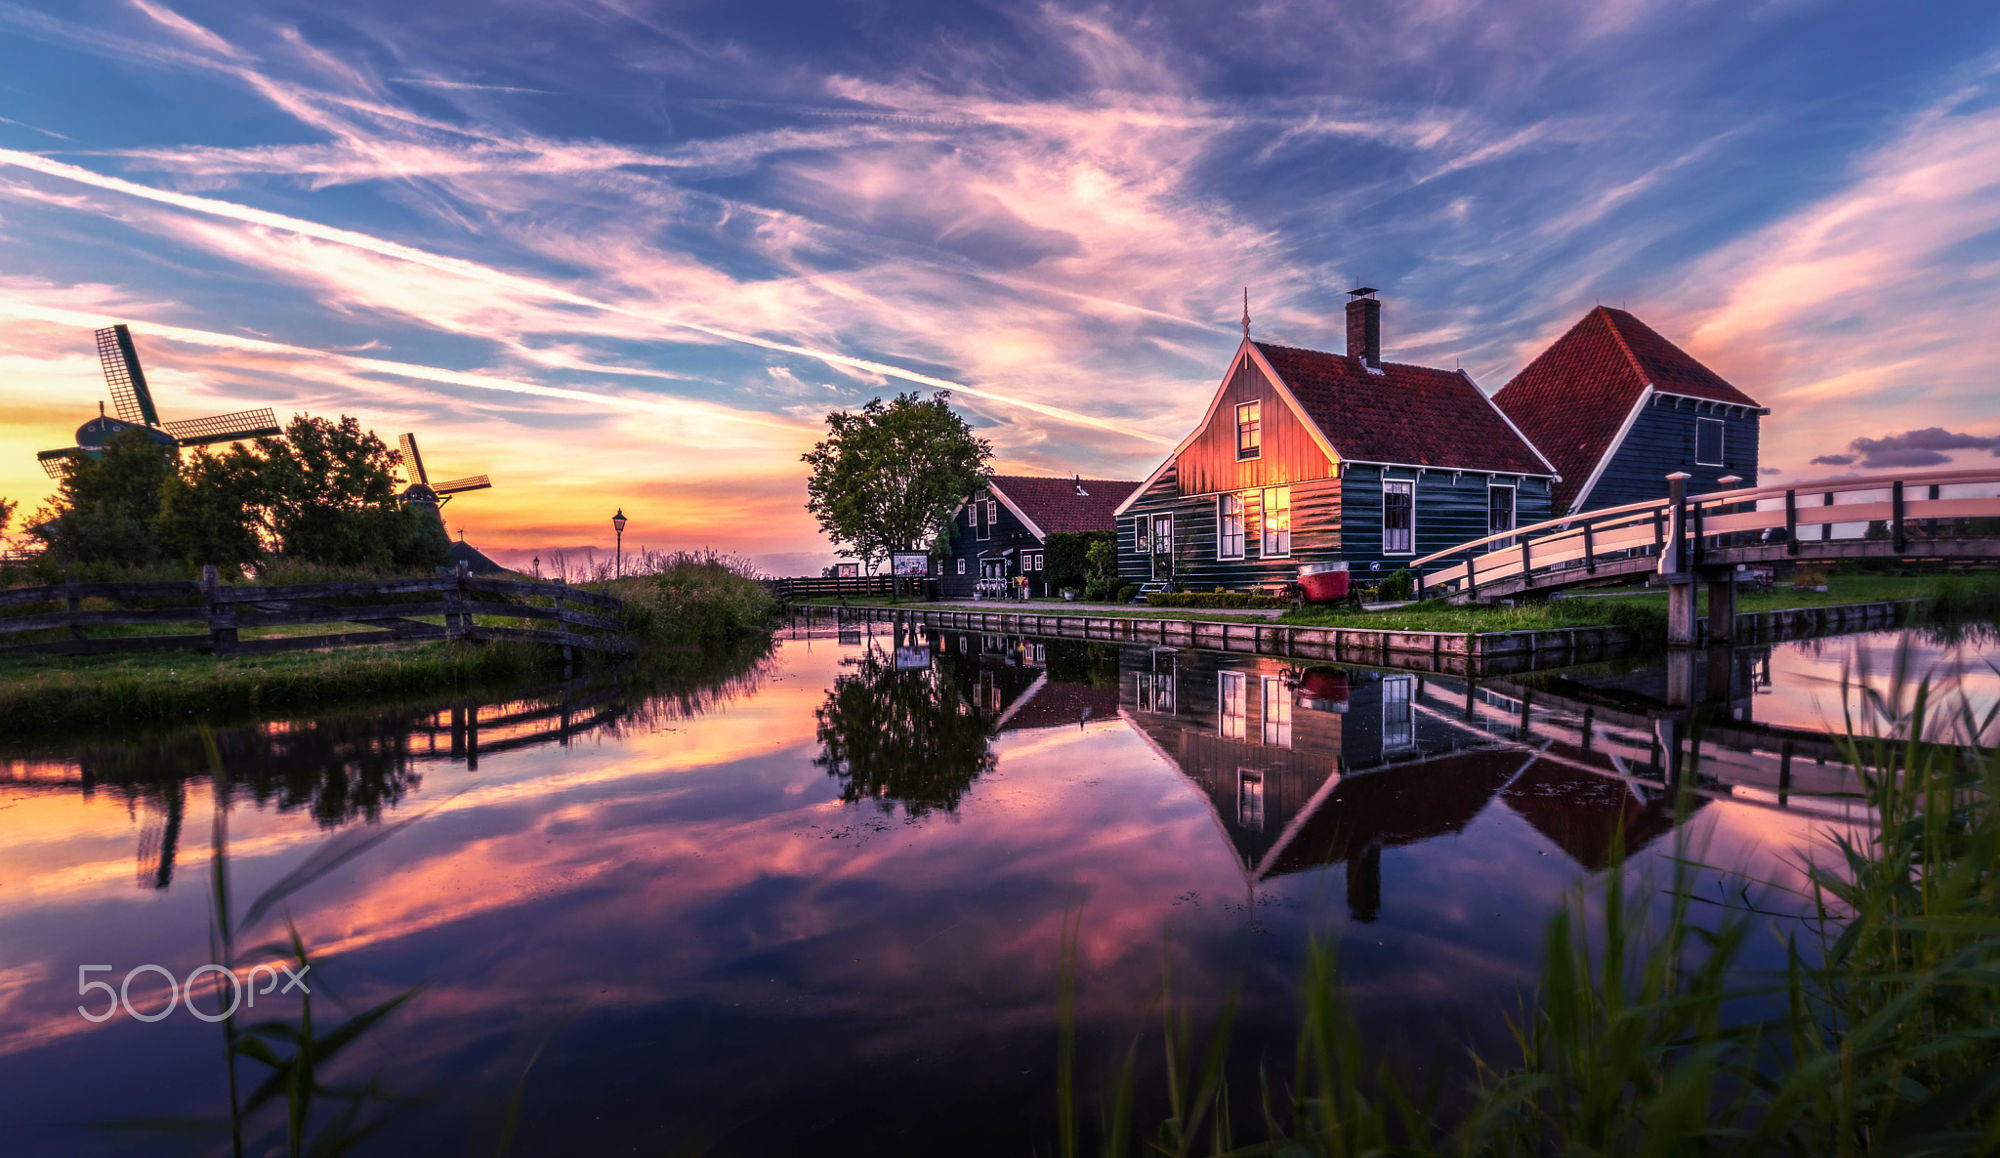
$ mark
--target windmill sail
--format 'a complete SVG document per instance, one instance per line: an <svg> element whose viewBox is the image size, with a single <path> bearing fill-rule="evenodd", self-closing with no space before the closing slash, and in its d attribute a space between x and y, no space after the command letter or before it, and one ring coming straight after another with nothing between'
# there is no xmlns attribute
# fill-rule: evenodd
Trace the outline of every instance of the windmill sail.
<svg viewBox="0 0 2000 1158"><path fill-rule="evenodd" d="M437 484L432 488L436 494L441 496L481 489L489 489L492 485L488 476L482 474L453 480Z"/></svg>
<svg viewBox="0 0 2000 1158"><path fill-rule="evenodd" d="M186 447L247 440L251 438L280 435L281 431L270 407L165 423L160 428L175 438L179 445Z"/></svg>
<svg viewBox="0 0 2000 1158"><path fill-rule="evenodd" d="M70 469L74 456L84 453L78 448L72 447L60 449L39 451L37 455L38 460L48 476L59 480L65 477Z"/></svg>
<svg viewBox="0 0 2000 1158"><path fill-rule="evenodd" d="M417 445L414 433L406 433L400 436L399 442L402 453L403 463L409 482L413 484L428 485L427 477Z"/></svg>
<svg viewBox="0 0 2000 1158"><path fill-rule="evenodd" d="M131 424L160 427L160 421L137 356L128 327L122 323L94 332L101 365L118 417Z"/></svg>

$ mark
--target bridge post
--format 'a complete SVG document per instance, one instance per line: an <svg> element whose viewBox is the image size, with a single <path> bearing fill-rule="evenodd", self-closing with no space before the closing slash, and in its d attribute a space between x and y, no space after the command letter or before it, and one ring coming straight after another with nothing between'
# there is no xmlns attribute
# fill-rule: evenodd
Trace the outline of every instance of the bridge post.
<svg viewBox="0 0 2000 1158"><path fill-rule="evenodd" d="M1666 476L1669 484L1668 533L1662 550L1659 571L1669 586L1669 610L1668 643L1673 648L1693 647L1697 642L1696 604L1697 590L1686 547L1687 481L1690 476L1685 472L1673 472Z"/></svg>
<svg viewBox="0 0 2000 1158"><path fill-rule="evenodd" d="M1669 485L1669 510L1668 541L1663 549L1661 570L1666 573L1678 573L1688 570L1686 540L1688 511L1686 490L1689 473L1676 471L1666 475Z"/></svg>
<svg viewBox="0 0 2000 1158"><path fill-rule="evenodd" d="M1727 643L1733 641L1736 610L1736 575L1732 570L1718 575L1711 575L1707 580L1709 637L1710 643Z"/></svg>
<svg viewBox="0 0 2000 1158"><path fill-rule="evenodd" d="M1890 529L1894 548L1899 554L1905 551L1907 547L1904 487L1903 481L1899 479L1892 484L1892 494L1891 498L1892 514Z"/></svg>
<svg viewBox="0 0 2000 1158"><path fill-rule="evenodd" d="M1828 521L1821 524L1821 541L1830 541L1832 537L1832 522ZM1834 505L1834 493L1829 490L1824 492L1822 505L1829 507Z"/></svg>
<svg viewBox="0 0 2000 1158"><path fill-rule="evenodd" d="M1668 577L1669 612L1668 641L1672 648L1691 648L1698 643L1697 617L1696 613L1697 587L1691 574L1683 573Z"/></svg>
<svg viewBox="0 0 2000 1158"><path fill-rule="evenodd" d="M1798 555L1797 528L1797 497L1796 490L1788 489L1785 496L1786 531L1787 541L1786 551L1788 555Z"/></svg>

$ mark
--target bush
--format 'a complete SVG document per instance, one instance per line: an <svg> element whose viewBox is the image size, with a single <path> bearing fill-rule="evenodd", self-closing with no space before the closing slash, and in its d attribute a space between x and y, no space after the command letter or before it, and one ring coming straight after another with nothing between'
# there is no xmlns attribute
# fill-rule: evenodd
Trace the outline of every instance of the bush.
<svg viewBox="0 0 2000 1158"><path fill-rule="evenodd" d="M1122 581L1115 575L1095 576L1086 581L1084 595L1085 600L1102 602L1113 599L1120 588Z"/></svg>
<svg viewBox="0 0 2000 1158"><path fill-rule="evenodd" d="M1378 601L1388 602L1409 600L1415 597L1415 581L1411 573L1406 569L1400 569L1376 584L1376 596Z"/></svg>
<svg viewBox="0 0 2000 1158"><path fill-rule="evenodd" d="M690 551L667 554L645 552L627 563L628 574L618 579L589 586L625 601L624 627L645 646L691 646L746 635L766 628L777 603L746 560L712 551Z"/></svg>
<svg viewBox="0 0 2000 1158"><path fill-rule="evenodd" d="M1254 595L1237 592L1213 592L1199 593L1186 592L1182 593L1154 593L1147 596L1147 606L1166 608L1221 608L1232 609L1255 608L1286 608L1291 605L1288 599L1274 596Z"/></svg>
<svg viewBox="0 0 2000 1158"><path fill-rule="evenodd" d="M1097 570L1092 564L1092 549L1099 543L1109 543L1114 570L1116 545L1115 533L1109 531L1057 532L1046 537L1042 578L1048 583L1050 591L1068 588L1084 589ZM1098 556L1103 556L1103 549L1098 549Z"/></svg>
<svg viewBox="0 0 2000 1158"><path fill-rule="evenodd" d="M1116 593L1115 601L1120 604L1129 604L1137 597L1139 588L1135 585L1128 584L1120 587Z"/></svg>

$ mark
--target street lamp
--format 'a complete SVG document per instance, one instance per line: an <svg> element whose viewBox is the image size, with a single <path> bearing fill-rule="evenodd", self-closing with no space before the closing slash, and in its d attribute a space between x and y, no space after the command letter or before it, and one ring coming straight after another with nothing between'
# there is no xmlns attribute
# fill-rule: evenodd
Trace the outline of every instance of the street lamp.
<svg viewBox="0 0 2000 1158"><path fill-rule="evenodd" d="M622 577L622 534L628 521L620 507L612 519L616 537L616 547L614 573L614 577Z"/></svg>

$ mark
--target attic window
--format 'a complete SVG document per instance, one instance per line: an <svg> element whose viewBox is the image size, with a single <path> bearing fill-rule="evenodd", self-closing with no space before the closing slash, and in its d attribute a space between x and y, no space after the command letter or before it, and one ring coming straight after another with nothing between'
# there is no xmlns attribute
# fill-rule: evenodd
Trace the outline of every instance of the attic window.
<svg viewBox="0 0 2000 1158"><path fill-rule="evenodd" d="M1697 465L1712 466L1724 466L1724 423L1721 419L1705 418L1696 418L1696 447L1695 460Z"/></svg>
<svg viewBox="0 0 2000 1158"><path fill-rule="evenodd" d="M1237 457L1239 461L1261 458L1261 402L1255 401L1237 404L1236 411L1237 441Z"/></svg>

